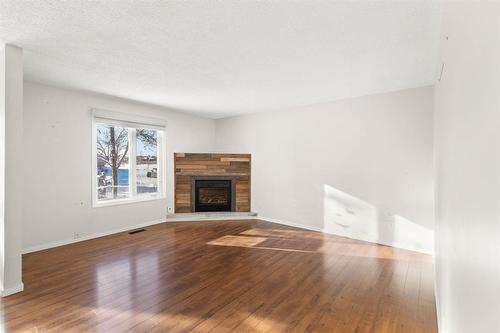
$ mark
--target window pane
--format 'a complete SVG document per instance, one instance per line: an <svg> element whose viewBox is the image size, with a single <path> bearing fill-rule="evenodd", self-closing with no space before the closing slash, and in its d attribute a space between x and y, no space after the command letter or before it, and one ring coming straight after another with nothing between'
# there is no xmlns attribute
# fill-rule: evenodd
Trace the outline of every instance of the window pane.
<svg viewBox="0 0 500 333"><path fill-rule="evenodd" d="M128 198L130 195L129 168L129 137L127 128L103 124L96 124L97 142L97 193L97 197L99 201Z"/></svg>
<svg viewBox="0 0 500 333"><path fill-rule="evenodd" d="M158 146L158 133L156 130L146 129L136 129L136 135L137 139L136 146L137 153L136 160L136 177L137 195L140 196L154 193L158 193L159 186Z"/></svg>

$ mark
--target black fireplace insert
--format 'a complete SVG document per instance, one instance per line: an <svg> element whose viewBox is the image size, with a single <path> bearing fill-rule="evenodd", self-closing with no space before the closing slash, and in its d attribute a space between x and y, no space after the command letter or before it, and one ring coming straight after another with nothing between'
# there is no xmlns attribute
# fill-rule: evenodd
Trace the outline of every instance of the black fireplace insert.
<svg viewBox="0 0 500 333"><path fill-rule="evenodd" d="M196 212L226 211L232 211L232 180L220 179L197 179L194 186L195 192L195 203L194 207Z"/></svg>

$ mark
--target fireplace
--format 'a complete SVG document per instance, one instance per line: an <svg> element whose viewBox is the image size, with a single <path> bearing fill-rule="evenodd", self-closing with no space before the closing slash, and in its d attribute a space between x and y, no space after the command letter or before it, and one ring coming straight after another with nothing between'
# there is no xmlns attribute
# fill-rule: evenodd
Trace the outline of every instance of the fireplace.
<svg viewBox="0 0 500 333"><path fill-rule="evenodd" d="M198 179L194 179L194 211L197 212L234 211L234 200L233 181L230 179L215 178L209 179L196 178Z"/></svg>
<svg viewBox="0 0 500 333"><path fill-rule="evenodd" d="M213 211L251 212L251 154L223 153L174 153L174 213L189 213ZM196 181L200 182L196 186Z"/></svg>

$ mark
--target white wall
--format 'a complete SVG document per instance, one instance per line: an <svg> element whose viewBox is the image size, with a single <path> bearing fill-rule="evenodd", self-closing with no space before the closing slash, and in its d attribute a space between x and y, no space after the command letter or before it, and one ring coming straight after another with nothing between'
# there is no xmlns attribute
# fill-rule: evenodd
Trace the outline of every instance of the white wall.
<svg viewBox="0 0 500 333"><path fill-rule="evenodd" d="M23 197L23 171L18 168L23 165L23 61L21 48L10 45L0 45L0 173L0 292L3 297L23 290L21 275L22 271L21 252L22 245Z"/></svg>
<svg viewBox="0 0 500 333"><path fill-rule="evenodd" d="M278 112L269 112L217 120L216 125L216 147L220 152L252 152L252 209L263 217L355 238L430 252L433 247L433 87L415 89L358 98Z"/></svg>
<svg viewBox="0 0 500 333"><path fill-rule="evenodd" d="M442 80L436 87L436 185L436 272L438 319L441 332L468 332L473 333L500 332L500 2L447 2L444 9L442 32L442 58L445 65Z"/></svg>
<svg viewBox="0 0 500 333"><path fill-rule="evenodd" d="M429 252L433 243L432 116L433 90L429 87L352 99L280 112L269 112L214 121L171 111L161 108L110 97L61 89L25 81L24 103L25 181L23 249L32 250L71 241L76 233L82 238L164 219L167 205L172 206L172 186L173 182L172 155L174 151L204 152L209 151L249 152L253 154L252 206L262 217L355 238ZM168 121L167 136L167 199L112 207L91 208L91 124L90 107L164 118Z"/></svg>
<svg viewBox="0 0 500 333"><path fill-rule="evenodd" d="M173 162L173 153L178 151L203 152L212 150L214 143L214 121L167 110L167 109L104 96L61 89L25 81L24 90L24 126L25 160L23 173L25 181L23 249L34 249L56 244L73 239L76 232L81 238L110 231L131 227L143 223L164 220L168 205L172 206ZM91 197L92 166L91 159L91 121L90 108L100 108L113 111L134 113L168 120L167 135L167 199L109 207L92 208Z"/></svg>

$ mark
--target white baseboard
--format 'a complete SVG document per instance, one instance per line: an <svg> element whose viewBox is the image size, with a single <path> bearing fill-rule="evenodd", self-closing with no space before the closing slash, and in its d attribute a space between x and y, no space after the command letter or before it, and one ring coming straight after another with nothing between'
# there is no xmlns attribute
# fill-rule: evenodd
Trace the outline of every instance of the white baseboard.
<svg viewBox="0 0 500 333"><path fill-rule="evenodd" d="M260 216L261 217L255 217L255 219L258 219L273 223L289 226L294 227L300 228L308 230L320 232L325 233L322 228L319 228L307 225L285 221L277 219L264 217Z"/></svg>
<svg viewBox="0 0 500 333"><path fill-rule="evenodd" d="M345 237L351 239L363 241L372 243L382 245L403 249L426 254L433 255L433 251L428 249L421 248L417 248L412 246L408 246L404 244L383 242L377 239L366 239L359 237L360 238L355 238L348 235L338 234L326 231L324 229L296 223L280 220L271 218L261 217L255 217L255 219L259 219L274 223L295 227L313 231L315 231L342 237Z"/></svg>
<svg viewBox="0 0 500 333"><path fill-rule="evenodd" d="M24 290L24 285L22 282L17 285L13 287L5 289L0 292L0 296L3 297L4 297L21 292Z"/></svg>
<svg viewBox="0 0 500 333"><path fill-rule="evenodd" d="M33 246L23 249L22 254L25 254L74 243L97 238L153 225L168 222L194 222L201 221L224 220L240 220L257 219L279 224L315 231L367 242L399 248L432 255L434 253L428 249L416 248L402 244L387 243L376 240L370 239L354 238L347 235L336 234L328 232L323 229L303 224L295 223L287 221L259 216L249 216L205 217L195 217L191 216L184 218L174 218L160 219L153 221L146 222L135 225L84 236L77 239L69 239L43 244Z"/></svg>
<svg viewBox="0 0 500 333"><path fill-rule="evenodd" d="M129 226L125 227L92 234L88 235L75 239L69 239L51 242L49 243L37 245L26 248L22 250L22 254L26 254L28 253L35 252L52 248L70 244L88 240L123 232L145 227L161 223L167 222L166 219L159 219L157 220L151 221Z"/></svg>
<svg viewBox="0 0 500 333"><path fill-rule="evenodd" d="M110 230L104 232L96 233L88 235L75 239L67 239L28 247L22 250L22 254L25 254L44 250L52 248L70 244L88 240L123 232L145 227L157 224L169 222L191 222L213 220L233 220L252 219L256 217L252 216L239 216L217 217L194 217L190 216L185 218L165 218L116 229Z"/></svg>

